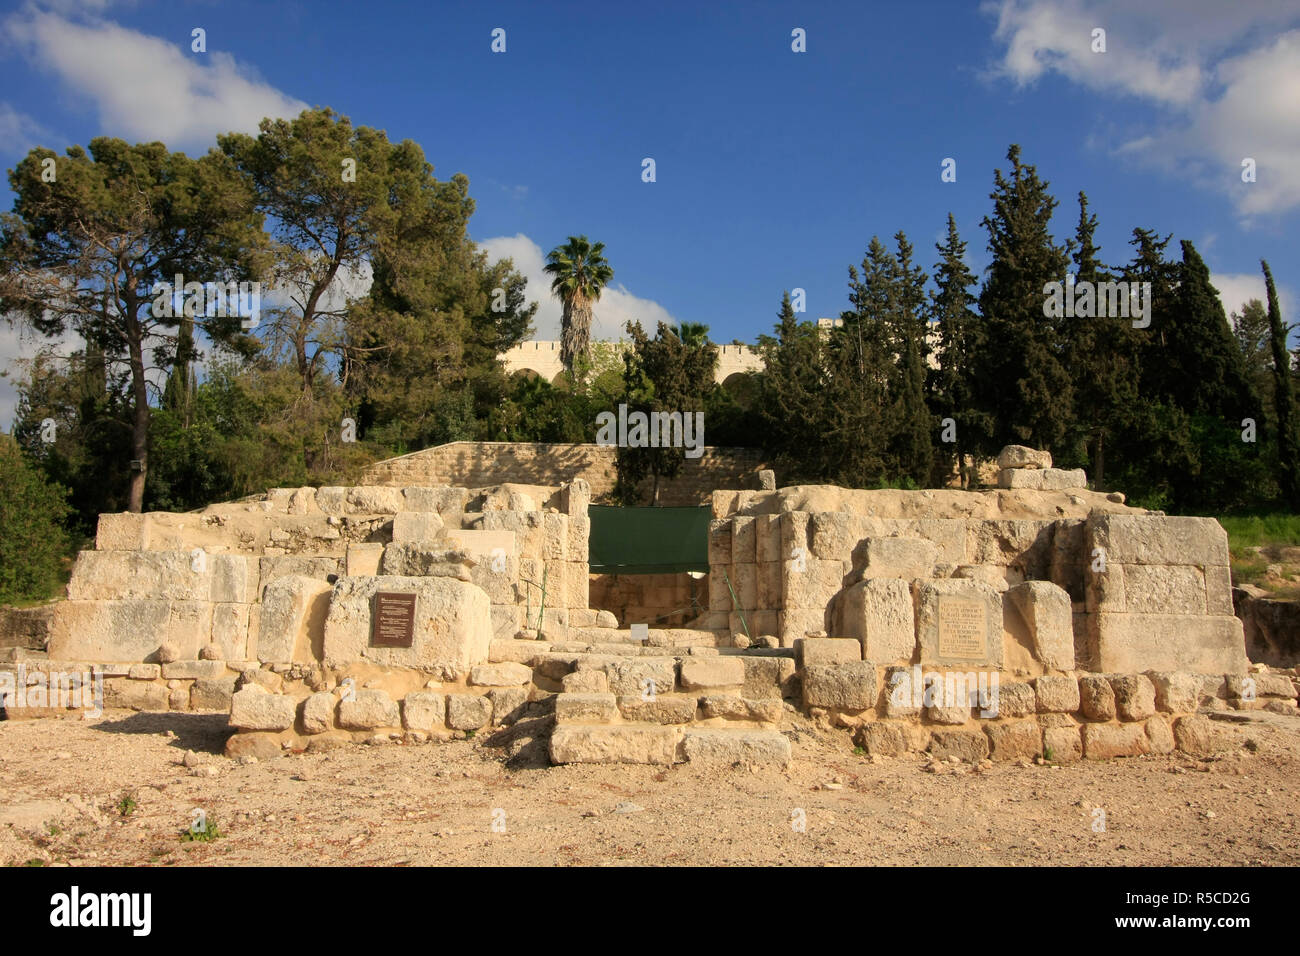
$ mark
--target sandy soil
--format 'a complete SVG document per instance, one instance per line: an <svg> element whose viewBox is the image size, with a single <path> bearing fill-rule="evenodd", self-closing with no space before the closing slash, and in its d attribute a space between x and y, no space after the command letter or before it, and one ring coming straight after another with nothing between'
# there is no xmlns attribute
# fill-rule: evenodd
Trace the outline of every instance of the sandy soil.
<svg viewBox="0 0 1300 956"><path fill-rule="evenodd" d="M1300 865L1300 799L1294 784L1300 764L1300 718L1254 713L1218 723L1235 748L1208 761L1177 755L1055 767L999 763L984 771L967 765L935 765L920 756L876 760L854 753L848 734L799 723L790 732L796 757L789 770L541 766L538 722L507 732L426 745L357 746L241 764L219 755L227 732L222 715L122 713L91 721L55 718L0 722L0 861L10 865L252 865L879 864ZM181 840L196 807L203 809L222 836L207 843ZM1097 807L1105 811L1105 832L1095 832ZM125 796L135 805L123 815Z"/></svg>

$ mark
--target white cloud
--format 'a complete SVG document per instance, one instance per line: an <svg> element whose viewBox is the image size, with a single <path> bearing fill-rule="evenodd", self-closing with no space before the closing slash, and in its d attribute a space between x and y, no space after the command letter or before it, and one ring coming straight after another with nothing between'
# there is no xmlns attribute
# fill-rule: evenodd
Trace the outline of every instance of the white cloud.
<svg viewBox="0 0 1300 956"><path fill-rule="evenodd" d="M985 6L998 17L994 37L1006 46L995 73L1023 86L1051 71L1097 93L1144 99L1159 112L1148 128L1113 147L1116 152L1230 195L1243 217L1281 212L1300 205L1300 166L1293 159L1300 151L1300 28L1300 8L1267 0L1147 0L1139 5L1123 0L1000 0ZM1256 183L1241 183L1241 160L1255 158L1259 171ZM1090 44L1094 27L1106 28L1107 52L1094 54Z"/></svg>
<svg viewBox="0 0 1300 956"><path fill-rule="evenodd" d="M36 145L39 139L46 135L44 128L33 118L19 111L7 102L0 102L0 148L3 152L23 155L32 147Z"/></svg>
<svg viewBox="0 0 1300 956"><path fill-rule="evenodd" d="M559 300L550 292L551 278L544 272L545 255L542 249L525 234L484 239L480 244L494 262L504 258L511 258L516 269L528 280L527 295L530 301L538 301L539 307L534 319L535 339L545 341L558 340L560 336L562 310ZM668 310L656 302L636 296L621 285L606 288L593 309L592 339L597 341L626 339L625 324L631 320L637 320L649 335L653 335L659 321L675 325L677 321Z"/></svg>
<svg viewBox="0 0 1300 956"><path fill-rule="evenodd" d="M294 117L308 105L262 81L248 66L237 62L230 54L215 49L205 54L191 54L186 46L103 21L75 22L55 13L28 8L4 21L3 32L35 65L54 74L67 88L95 103L104 132L133 141L161 140L173 148L204 151L213 144L216 133L231 131L254 132L263 117Z"/></svg>
<svg viewBox="0 0 1300 956"><path fill-rule="evenodd" d="M1232 312L1240 312L1243 306L1251 299L1257 299L1266 304L1266 292L1262 271L1252 273L1211 273L1211 284L1218 290L1225 312L1231 318ZM1291 290L1285 286L1278 286L1277 290L1280 308L1284 322L1291 324L1296 322L1297 316L1294 310L1296 300Z"/></svg>

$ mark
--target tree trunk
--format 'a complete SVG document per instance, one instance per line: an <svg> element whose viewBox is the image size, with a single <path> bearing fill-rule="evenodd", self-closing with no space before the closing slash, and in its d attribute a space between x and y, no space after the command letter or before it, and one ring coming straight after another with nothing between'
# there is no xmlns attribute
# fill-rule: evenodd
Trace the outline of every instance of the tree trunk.
<svg viewBox="0 0 1300 956"><path fill-rule="evenodd" d="M131 371L131 388L133 401L132 432L132 458L140 463L139 469L131 472L129 489L128 510L137 513L142 512L148 460L148 435L150 416L141 329L137 318L132 312L127 320L129 358Z"/></svg>
<svg viewBox="0 0 1300 956"><path fill-rule="evenodd" d="M1098 432L1094 454L1093 467L1093 484L1095 488L1100 489L1104 487L1104 432Z"/></svg>

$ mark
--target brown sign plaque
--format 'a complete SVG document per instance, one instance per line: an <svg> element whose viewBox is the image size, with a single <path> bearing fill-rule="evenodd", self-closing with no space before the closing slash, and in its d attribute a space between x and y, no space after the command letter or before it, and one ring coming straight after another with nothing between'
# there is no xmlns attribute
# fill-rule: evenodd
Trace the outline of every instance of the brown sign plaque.
<svg viewBox="0 0 1300 956"><path fill-rule="evenodd" d="M940 658L977 661L985 659L987 654L986 609L983 600L965 598L949 595L939 595L938 600L938 651Z"/></svg>
<svg viewBox="0 0 1300 956"><path fill-rule="evenodd" d="M377 592L374 596L372 609L370 645L374 647L395 647L408 648L412 647L417 594L411 593Z"/></svg>

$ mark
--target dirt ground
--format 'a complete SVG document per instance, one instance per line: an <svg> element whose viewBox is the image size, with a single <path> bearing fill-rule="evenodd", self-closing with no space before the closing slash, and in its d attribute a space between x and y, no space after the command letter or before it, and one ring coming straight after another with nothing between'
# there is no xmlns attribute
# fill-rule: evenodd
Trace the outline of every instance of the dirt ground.
<svg viewBox="0 0 1300 956"><path fill-rule="evenodd" d="M687 864L912 865L1300 865L1300 799L1295 784L1300 763L1300 718L1255 712L1217 721L1233 749L1206 761L1179 754L1057 767L999 762L990 769L932 764L924 756L873 759L854 752L848 734L798 722L791 732L795 758L787 772L769 770L539 765L539 744L500 746L531 728L425 745L356 746L241 764L220 755L227 731L223 714L107 714L98 721L54 718L0 722L0 862L10 865L552 865ZM181 839L200 807L221 836L206 842Z"/></svg>

